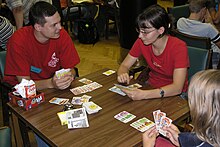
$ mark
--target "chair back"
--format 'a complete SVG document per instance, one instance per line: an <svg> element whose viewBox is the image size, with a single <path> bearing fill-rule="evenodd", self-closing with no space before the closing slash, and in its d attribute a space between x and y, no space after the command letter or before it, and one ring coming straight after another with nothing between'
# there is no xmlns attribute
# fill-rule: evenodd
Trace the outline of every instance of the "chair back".
<svg viewBox="0 0 220 147"><path fill-rule="evenodd" d="M12 146L11 137L11 129L10 128L5 126L6 127L1 127L0 130L0 146L3 147L11 147Z"/></svg>
<svg viewBox="0 0 220 147"><path fill-rule="evenodd" d="M189 79L190 80L193 75L197 72L199 71L208 69L209 65L211 61L209 57L210 53L209 55L210 50L205 50L203 49L190 46L186 46L188 47L188 51L190 63L190 67L188 71L188 75Z"/></svg>
<svg viewBox="0 0 220 147"><path fill-rule="evenodd" d="M0 76L1 74L0 78L2 78L4 75L4 71L6 59L6 51L0 51Z"/></svg>
<svg viewBox="0 0 220 147"><path fill-rule="evenodd" d="M170 35L174 36L184 41L187 45L188 46L198 47L199 48L206 49L210 50L211 48L211 42L210 38L206 37L202 37L190 35L185 33L183 33L175 29L173 29L170 31Z"/></svg>
<svg viewBox="0 0 220 147"><path fill-rule="evenodd" d="M179 18L184 17L188 18L190 14L189 5L190 4L186 4L184 5L177 6L171 7L167 7L167 11L169 15L170 13L173 17L174 19L174 23L176 27L176 24Z"/></svg>

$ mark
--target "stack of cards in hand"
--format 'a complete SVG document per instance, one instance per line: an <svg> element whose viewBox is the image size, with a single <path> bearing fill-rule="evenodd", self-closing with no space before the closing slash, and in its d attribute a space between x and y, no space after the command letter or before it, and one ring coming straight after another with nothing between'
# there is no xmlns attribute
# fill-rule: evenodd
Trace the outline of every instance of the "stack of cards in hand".
<svg viewBox="0 0 220 147"><path fill-rule="evenodd" d="M89 102L82 103L84 104L82 105L86 110L88 114L98 113L97 112L102 109L101 107L94 103L94 102L91 101Z"/></svg>
<svg viewBox="0 0 220 147"><path fill-rule="evenodd" d="M122 91L120 90L123 89L129 89L127 90L131 89L130 90L133 88L138 88L142 87L140 84L136 83L131 85L125 86L118 84L113 84L116 86L113 86L113 87L109 89L111 91L119 94L123 96L127 95Z"/></svg>
<svg viewBox="0 0 220 147"><path fill-rule="evenodd" d="M70 69L63 69L56 71L55 74L59 80L62 76L65 76L69 71L70 73Z"/></svg>
<svg viewBox="0 0 220 147"><path fill-rule="evenodd" d="M153 112L153 115L156 126L156 128L159 132L161 134L164 136L166 136L166 130L165 132L162 128L167 126L167 127L171 125L172 121L170 118L166 117L166 113L159 111L161 110L157 110Z"/></svg>
<svg viewBox="0 0 220 147"><path fill-rule="evenodd" d="M82 93L90 92L101 87L102 87L102 85L96 82L91 82L93 83L90 83L86 85L81 86L70 89L71 92L75 95L84 94Z"/></svg>

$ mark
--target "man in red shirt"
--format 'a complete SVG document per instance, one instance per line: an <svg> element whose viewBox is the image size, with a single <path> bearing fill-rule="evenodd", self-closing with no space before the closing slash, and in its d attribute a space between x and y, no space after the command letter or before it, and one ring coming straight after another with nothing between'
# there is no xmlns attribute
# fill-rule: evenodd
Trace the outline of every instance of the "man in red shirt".
<svg viewBox="0 0 220 147"><path fill-rule="evenodd" d="M7 50L5 71L5 75L4 80L12 85L19 83L23 79L31 80L31 78L35 82L37 89L54 88L61 89L65 89L70 86L71 82L73 81L76 74L74 68L80 61L78 54L70 37L66 31L61 27L60 18L59 14L54 6L46 2L37 2L30 10L30 18L32 26L27 26L20 29L16 31L10 39L7 45ZM68 74L58 79L55 75L55 72L63 68L65 69L69 68L71 69Z"/></svg>

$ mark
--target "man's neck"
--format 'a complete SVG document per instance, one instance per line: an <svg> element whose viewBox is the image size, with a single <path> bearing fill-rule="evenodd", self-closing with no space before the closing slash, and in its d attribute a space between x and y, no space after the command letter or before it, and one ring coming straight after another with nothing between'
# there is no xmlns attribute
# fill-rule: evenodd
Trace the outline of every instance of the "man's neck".
<svg viewBox="0 0 220 147"><path fill-rule="evenodd" d="M191 13L188 19L192 20L201 21L202 21L201 18L201 16L199 14L195 13Z"/></svg>
<svg viewBox="0 0 220 147"><path fill-rule="evenodd" d="M39 43L45 44L46 43L50 40L46 38L41 34L35 30L34 31L34 35L36 39Z"/></svg>

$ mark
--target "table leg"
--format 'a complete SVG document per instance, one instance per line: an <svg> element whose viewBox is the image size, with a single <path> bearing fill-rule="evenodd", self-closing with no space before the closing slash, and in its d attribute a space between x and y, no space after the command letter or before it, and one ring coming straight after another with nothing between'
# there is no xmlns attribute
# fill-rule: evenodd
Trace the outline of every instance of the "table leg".
<svg viewBox="0 0 220 147"><path fill-rule="evenodd" d="M30 147L30 145L31 147L30 142L28 134L28 130L29 130L24 122L22 122L19 118L18 120L21 133L21 136L23 141L24 147Z"/></svg>

